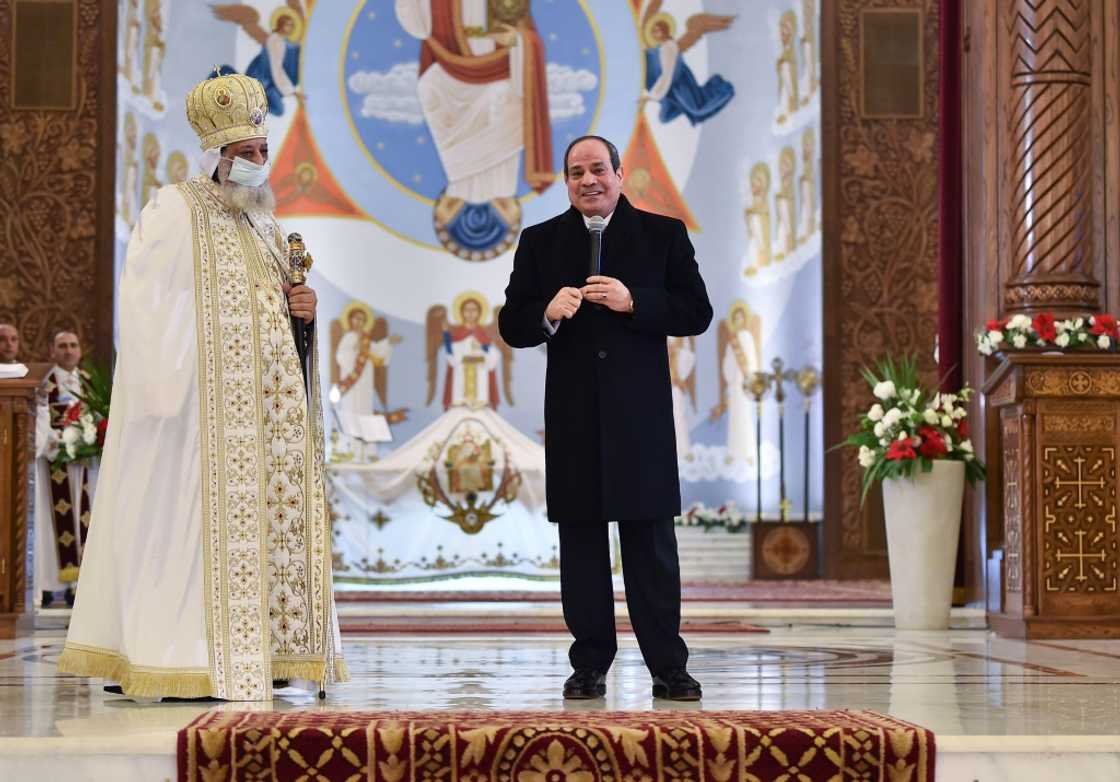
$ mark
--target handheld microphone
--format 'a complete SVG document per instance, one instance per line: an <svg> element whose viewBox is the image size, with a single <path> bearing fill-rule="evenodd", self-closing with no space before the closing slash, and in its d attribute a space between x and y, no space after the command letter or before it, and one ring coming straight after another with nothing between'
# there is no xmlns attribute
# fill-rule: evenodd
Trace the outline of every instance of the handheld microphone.
<svg viewBox="0 0 1120 782"><path fill-rule="evenodd" d="M588 225L590 244L589 276L601 275L601 258L602 240L603 232L606 226L606 220L601 216L596 215L589 218Z"/></svg>

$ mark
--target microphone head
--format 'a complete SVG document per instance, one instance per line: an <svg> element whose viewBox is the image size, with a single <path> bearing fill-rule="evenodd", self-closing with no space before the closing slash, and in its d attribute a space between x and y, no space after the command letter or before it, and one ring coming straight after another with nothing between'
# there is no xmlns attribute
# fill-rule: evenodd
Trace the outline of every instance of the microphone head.
<svg viewBox="0 0 1120 782"><path fill-rule="evenodd" d="M588 231L595 233L602 233L606 226L607 222L605 218L596 214L595 216L588 218Z"/></svg>

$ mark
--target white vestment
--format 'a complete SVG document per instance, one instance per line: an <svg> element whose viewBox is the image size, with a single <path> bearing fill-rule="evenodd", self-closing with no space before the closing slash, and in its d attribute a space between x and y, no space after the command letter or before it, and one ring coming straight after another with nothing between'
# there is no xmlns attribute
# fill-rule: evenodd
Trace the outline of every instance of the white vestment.
<svg viewBox="0 0 1120 782"><path fill-rule="evenodd" d="M517 41L509 50L510 79L482 83L467 83L449 74L438 61L432 65L419 77L418 90L423 113L432 135L448 181L446 194L473 203L486 203L496 198L515 196L521 151L524 146L523 74L524 66L523 43L519 33ZM396 17L403 29L417 39L424 40L432 35L431 0L395 0ZM460 0L462 27L485 28L487 24L487 0ZM474 57L489 54L497 49L492 38L471 36L467 42Z"/></svg>
<svg viewBox="0 0 1120 782"><path fill-rule="evenodd" d="M727 384L728 427L727 442L727 455L733 459L740 459L752 463L755 455L755 403L744 389L743 384L758 368L758 360L755 349L752 334L744 329L735 333L732 339L737 339L747 363L747 373L741 368L732 346L729 344L722 359L722 371Z"/></svg>
<svg viewBox="0 0 1120 782"><path fill-rule="evenodd" d="M59 432L51 427L49 408L44 403L37 408L35 439L36 447L34 525L34 595L44 591L59 591L69 586L60 579L60 567L55 528L51 486L52 474L50 459L59 447ZM67 517L70 523L66 528L75 539L81 559L81 498L83 477L88 485L87 497L92 503L96 478L96 463L89 465L70 463L65 470L69 478L71 510ZM81 392L81 381L78 371L69 372L56 365L47 376L59 386L59 402L76 401L76 394Z"/></svg>
<svg viewBox="0 0 1120 782"><path fill-rule="evenodd" d="M782 190L775 195L775 211L776 227L774 249L773 255L777 259L783 258L794 250L796 245L795 202L792 194L786 195Z"/></svg>
<svg viewBox="0 0 1120 782"><path fill-rule="evenodd" d="M291 330L281 264L287 246L270 213L235 213L224 206L218 186L204 176L161 188L143 210L131 237L119 289L119 347L107 440L74 611L59 668L63 671L119 681L127 695L148 696L215 697L232 700L271 700L274 678L332 682L345 679L332 587L330 533L322 473L322 424L316 358L312 351L310 412Z"/></svg>
<svg viewBox="0 0 1120 782"><path fill-rule="evenodd" d="M778 107L778 115L786 115L787 118L799 109L798 103L797 84L798 76L796 70L796 57L792 54L794 50L790 49L788 58L779 60L777 67L779 80Z"/></svg>

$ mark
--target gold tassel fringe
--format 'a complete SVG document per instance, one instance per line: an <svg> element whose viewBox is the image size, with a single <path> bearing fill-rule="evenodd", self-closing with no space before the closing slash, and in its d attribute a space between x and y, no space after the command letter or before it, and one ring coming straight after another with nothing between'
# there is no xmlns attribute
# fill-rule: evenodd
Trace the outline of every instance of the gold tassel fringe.
<svg viewBox="0 0 1120 782"><path fill-rule="evenodd" d="M165 697L196 698L213 696L214 690L208 673L183 672L136 669L121 655L108 651L66 644L58 663L59 671L78 675L108 679L119 683L125 695L140 697Z"/></svg>

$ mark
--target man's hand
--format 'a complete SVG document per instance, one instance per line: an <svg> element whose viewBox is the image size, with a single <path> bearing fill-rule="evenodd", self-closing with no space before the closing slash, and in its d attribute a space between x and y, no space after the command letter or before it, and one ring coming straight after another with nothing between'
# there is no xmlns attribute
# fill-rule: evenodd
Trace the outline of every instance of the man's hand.
<svg viewBox="0 0 1120 782"><path fill-rule="evenodd" d="M305 285L292 286L285 283L284 290L288 298L289 309L292 316L300 317L306 322L310 323L316 318L317 296L314 290Z"/></svg>
<svg viewBox="0 0 1120 782"><path fill-rule="evenodd" d="M629 313L633 311L633 301L629 290L620 280L605 276L595 275L587 278L587 284L581 290L587 300L604 305L613 311L624 313Z"/></svg>
<svg viewBox="0 0 1120 782"><path fill-rule="evenodd" d="M583 297L579 289L572 287L565 287L560 289L549 304L545 311L546 318L551 322L556 322L562 319L569 319L578 311Z"/></svg>

